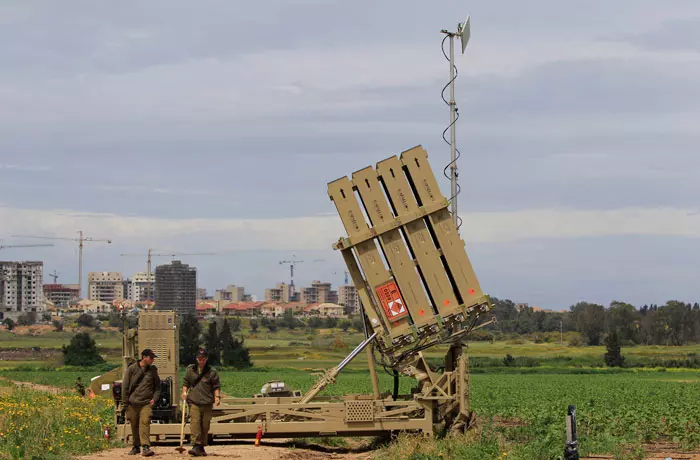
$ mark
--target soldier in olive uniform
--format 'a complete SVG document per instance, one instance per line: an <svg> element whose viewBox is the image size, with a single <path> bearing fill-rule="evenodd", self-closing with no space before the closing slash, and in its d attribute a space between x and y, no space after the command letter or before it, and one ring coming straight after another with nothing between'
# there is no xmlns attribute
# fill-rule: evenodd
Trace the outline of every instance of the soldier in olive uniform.
<svg viewBox="0 0 700 460"><path fill-rule="evenodd" d="M220 406L220 380L216 370L207 364L208 354L206 350L200 349L196 357L197 363L187 367L183 381L182 394L182 399L190 403L190 409L191 423L190 427L193 443L193 448L187 452L194 456L207 456L203 446L207 444L213 405Z"/></svg>
<svg viewBox="0 0 700 460"><path fill-rule="evenodd" d="M126 408L125 416L130 421L133 441L133 447L128 455L137 455L140 451L140 447L144 447L141 456L151 456L155 454L150 448L150 422L153 406L160 396L161 383L157 368L153 363L157 355L150 349L145 349L141 354L141 360L132 363L127 369L123 378L122 395L122 403Z"/></svg>

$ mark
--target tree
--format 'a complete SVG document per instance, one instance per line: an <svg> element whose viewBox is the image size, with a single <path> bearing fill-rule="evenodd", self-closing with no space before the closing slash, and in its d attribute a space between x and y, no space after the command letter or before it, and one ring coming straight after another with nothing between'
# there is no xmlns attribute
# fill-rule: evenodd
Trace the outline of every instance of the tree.
<svg viewBox="0 0 700 460"><path fill-rule="evenodd" d="M8 331L12 331L16 326L16 323L10 318L5 318L2 322L2 324L6 325Z"/></svg>
<svg viewBox="0 0 700 460"><path fill-rule="evenodd" d="M59 320L54 320L52 324L53 324L54 327L56 332L60 332L63 331L64 327L64 325L63 321Z"/></svg>
<svg viewBox="0 0 700 460"><path fill-rule="evenodd" d="M352 325L353 324L349 321L347 320L343 320L339 323L339 327L345 332L349 331L348 330Z"/></svg>
<svg viewBox="0 0 700 460"><path fill-rule="evenodd" d="M202 331L201 326L195 315L190 313L185 315L181 318L180 325L179 341L180 347L180 364L187 365L196 363L196 354L200 346L200 338Z"/></svg>
<svg viewBox="0 0 700 460"><path fill-rule="evenodd" d="M222 350L222 361L225 366L241 369L247 368L252 366L248 350L243 344L243 340L238 340L232 336L230 328L226 319L224 319L220 335L220 339Z"/></svg>
<svg viewBox="0 0 700 460"><path fill-rule="evenodd" d="M621 354L621 346L620 337L617 331L615 330L609 333L605 340L606 350L607 350L604 356L605 364L611 367L622 367L625 359Z"/></svg>
<svg viewBox="0 0 700 460"><path fill-rule="evenodd" d="M362 316L355 318L352 321L352 328L354 329L358 332L363 332L364 330L364 321Z"/></svg>
<svg viewBox="0 0 700 460"><path fill-rule="evenodd" d="M275 333L278 327L277 323L274 318L268 320L267 324L265 324L265 327L267 327L269 331Z"/></svg>
<svg viewBox="0 0 700 460"><path fill-rule="evenodd" d="M63 345L62 350L65 365L82 366L91 366L105 363L105 361L99 353L94 339L86 331L73 336L69 345Z"/></svg>
<svg viewBox="0 0 700 460"><path fill-rule="evenodd" d="M309 319L307 323L308 327L312 329L317 329L321 327L323 323L323 321L318 317L314 316Z"/></svg>
<svg viewBox="0 0 700 460"><path fill-rule="evenodd" d="M636 311L635 307L628 303L613 301L606 313L606 330L609 332L615 330L620 336L621 341L640 343L641 338L638 332L638 326L641 319L641 314Z"/></svg>
<svg viewBox="0 0 700 460"><path fill-rule="evenodd" d="M284 312L281 320L280 321L280 325L286 327L291 330L294 330L299 324L298 318L295 318L294 313L292 308L287 308Z"/></svg>
<svg viewBox="0 0 700 460"><path fill-rule="evenodd" d="M209 325L207 331L205 335L204 340L208 353L208 363L214 366L218 366L221 362L221 350L222 346L217 330L217 326L216 321L212 321Z"/></svg>
<svg viewBox="0 0 700 460"><path fill-rule="evenodd" d="M257 332L259 325L258 321L255 319L250 319L250 323L249 321L251 332Z"/></svg>
<svg viewBox="0 0 700 460"><path fill-rule="evenodd" d="M42 321L45 322L50 322L52 318L51 314L47 313L43 313L42 316Z"/></svg>
<svg viewBox="0 0 700 460"><path fill-rule="evenodd" d="M37 317L36 312L27 312L27 313L19 316L17 321L20 326L29 326L35 324L36 324Z"/></svg>
<svg viewBox="0 0 700 460"><path fill-rule="evenodd" d="M80 326L91 327L93 327L95 321L93 316L89 314L85 313L84 313L79 316L77 320L77 324Z"/></svg>
<svg viewBox="0 0 700 460"><path fill-rule="evenodd" d="M333 328L337 327L338 321L338 319L334 317L329 317L331 316L327 317L326 317L324 321L324 326L327 328Z"/></svg>
<svg viewBox="0 0 700 460"><path fill-rule="evenodd" d="M231 331L240 331L241 325L241 319L237 317L231 317L228 324L230 328Z"/></svg>
<svg viewBox="0 0 700 460"><path fill-rule="evenodd" d="M580 302L570 308L571 313L574 317L575 324L578 331L585 335L588 345L596 346L600 344L600 338L605 326L605 308L601 305L584 302Z"/></svg>

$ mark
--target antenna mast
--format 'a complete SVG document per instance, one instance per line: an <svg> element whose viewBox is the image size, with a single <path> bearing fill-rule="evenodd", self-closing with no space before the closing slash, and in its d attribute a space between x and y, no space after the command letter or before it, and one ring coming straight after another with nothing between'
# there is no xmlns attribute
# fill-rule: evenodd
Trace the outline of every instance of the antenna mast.
<svg viewBox="0 0 700 460"><path fill-rule="evenodd" d="M457 32L450 32L444 28L441 33L445 34L442 44L443 55L450 61L450 79L447 85L443 87L442 94L443 101L449 106L450 114L450 125L443 132L443 140L450 145L451 160L445 170L450 169L450 175L444 174L451 180L451 209L453 220L459 230L460 220L457 211L457 195L459 192L459 187L457 181L458 174L456 161L458 157L456 146L456 137L455 126L456 122L459 117L454 96L454 82L456 78L456 68L454 64L454 36L460 37L462 54L463 55L470 37L470 19L469 15L464 23L459 23L457 27ZM444 41L449 38L449 57L445 54L444 47ZM450 98L449 103L444 97L444 91L449 86L450 90ZM450 142L445 138L445 134L449 128L450 132Z"/></svg>

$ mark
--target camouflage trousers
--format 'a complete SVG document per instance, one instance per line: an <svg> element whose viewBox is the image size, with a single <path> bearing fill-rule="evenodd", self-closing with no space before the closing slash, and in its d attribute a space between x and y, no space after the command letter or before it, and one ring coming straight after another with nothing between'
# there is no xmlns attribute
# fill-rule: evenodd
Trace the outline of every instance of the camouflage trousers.
<svg viewBox="0 0 700 460"><path fill-rule="evenodd" d="M192 442L194 444L199 444L203 446L207 446L208 437L212 415L212 405L202 405L190 404L190 430Z"/></svg>
<svg viewBox="0 0 700 460"><path fill-rule="evenodd" d="M133 446L150 445L150 421L152 413L152 408L148 403L144 406L137 406L129 405L124 416L128 419L131 426L133 441Z"/></svg>

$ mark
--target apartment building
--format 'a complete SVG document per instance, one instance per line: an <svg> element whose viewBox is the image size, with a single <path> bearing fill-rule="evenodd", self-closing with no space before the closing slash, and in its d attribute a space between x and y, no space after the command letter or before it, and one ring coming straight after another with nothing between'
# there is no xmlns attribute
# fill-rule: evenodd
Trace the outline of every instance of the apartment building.
<svg viewBox="0 0 700 460"><path fill-rule="evenodd" d="M13 262L9 261L0 261L0 318L10 318L15 319L25 313L33 312L39 313L44 311L43 281L43 262L39 261Z"/></svg>
<svg viewBox="0 0 700 460"><path fill-rule="evenodd" d="M88 272L88 300L110 303L116 299L121 299L125 298L123 278L121 272Z"/></svg>

